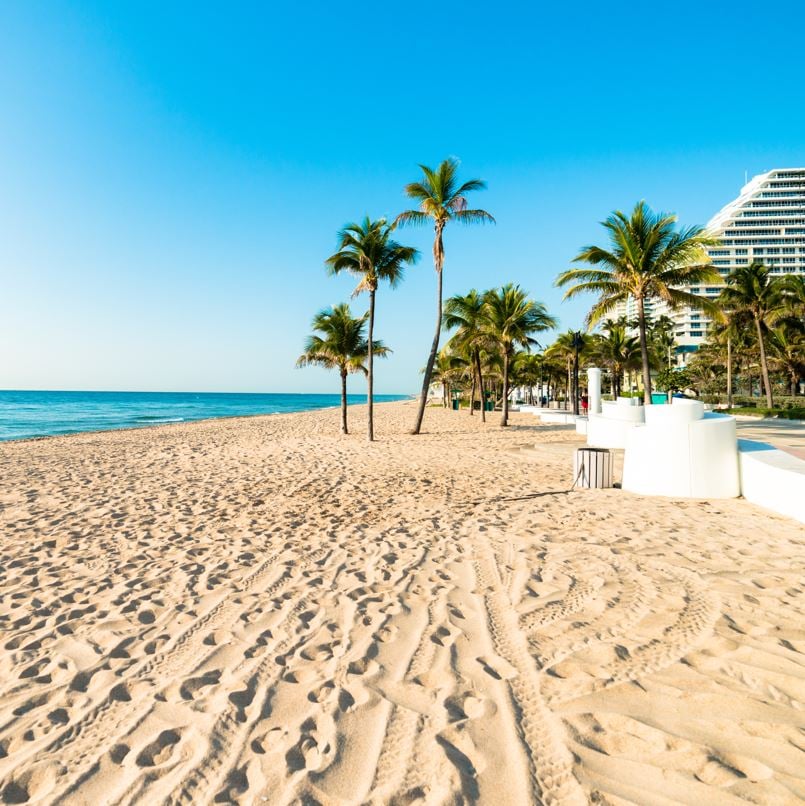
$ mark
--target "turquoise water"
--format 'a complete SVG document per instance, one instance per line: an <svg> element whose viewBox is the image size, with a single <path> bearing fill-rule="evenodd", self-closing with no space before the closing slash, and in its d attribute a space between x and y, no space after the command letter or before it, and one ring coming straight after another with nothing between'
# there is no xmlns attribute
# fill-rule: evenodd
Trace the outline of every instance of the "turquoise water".
<svg viewBox="0 0 805 806"><path fill-rule="evenodd" d="M222 417L296 412L340 406L339 394L259 394L213 393L108 392L37 391L0 391L0 440L5 440L127 428ZM377 402L407 399L398 395L375 395ZM366 403L365 395L348 395L348 403Z"/></svg>

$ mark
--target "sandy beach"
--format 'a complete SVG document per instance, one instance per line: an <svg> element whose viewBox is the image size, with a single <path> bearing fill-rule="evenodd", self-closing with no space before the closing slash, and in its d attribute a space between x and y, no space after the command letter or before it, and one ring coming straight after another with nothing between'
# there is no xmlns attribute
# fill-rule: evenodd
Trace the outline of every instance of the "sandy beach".
<svg viewBox="0 0 805 806"><path fill-rule="evenodd" d="M644 498L615 489L570 491L576 434L515 414L507 431L464 414L428 408L424 435L410 437L413 402L376 405L376 444L365 443L365 407L350 408L351 436L338 435L338 410L207 422L0 444L0 801L4 803L482 804L788 804L805 800L805 536L801 525L741 500L711 502Z"/></svg>

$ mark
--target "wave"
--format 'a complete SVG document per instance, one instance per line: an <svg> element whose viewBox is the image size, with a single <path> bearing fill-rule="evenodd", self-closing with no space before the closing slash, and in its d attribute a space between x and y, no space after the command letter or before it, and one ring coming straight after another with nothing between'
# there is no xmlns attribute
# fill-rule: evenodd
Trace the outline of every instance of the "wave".
<svg viewBox="0 0 805 806"><path fill-rule="evenodd" d="M166 417L158 415L143 415L133 418L134 423L135 422L164 423L181 422L185 421L183 417Z"/></svg>

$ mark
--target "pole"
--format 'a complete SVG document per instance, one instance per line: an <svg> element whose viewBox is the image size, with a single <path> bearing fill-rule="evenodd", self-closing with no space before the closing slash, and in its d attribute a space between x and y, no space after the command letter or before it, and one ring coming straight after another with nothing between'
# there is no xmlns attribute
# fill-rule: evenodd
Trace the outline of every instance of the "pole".
<svg viewBox="0 0 805 806"><path fill-rule="evenodd" d="M727 402L729 410L733 407L732 390L732 355L731 340L728 336L727 343Z"/></svg>
<svg viewBox="0 0 805 806"><path fill-rule="evenodd" d="M581 339L581 331L574 332L573 340L574 354L573 377L573 414L579 416L579 350Z"/></svg>

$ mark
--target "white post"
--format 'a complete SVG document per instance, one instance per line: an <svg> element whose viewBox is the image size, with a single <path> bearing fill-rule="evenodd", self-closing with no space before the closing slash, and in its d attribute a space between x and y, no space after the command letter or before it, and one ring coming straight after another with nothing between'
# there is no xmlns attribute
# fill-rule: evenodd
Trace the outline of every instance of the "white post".
<svg viewBox="0 0 805 806"><path fill-rule="evenodd" d="M600 414L602 410L601 401L601 368L590 368L587 370L588 384L588 414Z"/></svg>

